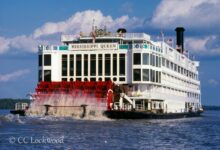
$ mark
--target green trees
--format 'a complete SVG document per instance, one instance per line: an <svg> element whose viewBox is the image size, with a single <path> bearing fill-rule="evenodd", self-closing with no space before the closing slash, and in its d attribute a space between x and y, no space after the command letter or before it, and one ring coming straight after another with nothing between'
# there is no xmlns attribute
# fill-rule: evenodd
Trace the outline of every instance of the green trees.
<svg viewBox="0 0 220 150"><path fill-rule="evenodd" d="M21 102L30 103L30 100L26 99L17 99L3 98L5 99L0 99L0 109L14 109L15 105L17 102Z"/></svg>

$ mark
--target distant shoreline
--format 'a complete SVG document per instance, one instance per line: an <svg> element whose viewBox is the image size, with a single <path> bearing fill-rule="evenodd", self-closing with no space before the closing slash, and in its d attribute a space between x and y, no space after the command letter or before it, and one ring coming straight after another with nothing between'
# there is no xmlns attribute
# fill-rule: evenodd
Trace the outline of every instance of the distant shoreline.
<svg viewBox="0 0 220 150"><path fill-rule="evenodd" d="M30 100L28 99L16 99L6 98L2 98L4 99L0 99L0 109L14 109L15 108L15 104L18 102L21 102L30 103Z"/></svg>

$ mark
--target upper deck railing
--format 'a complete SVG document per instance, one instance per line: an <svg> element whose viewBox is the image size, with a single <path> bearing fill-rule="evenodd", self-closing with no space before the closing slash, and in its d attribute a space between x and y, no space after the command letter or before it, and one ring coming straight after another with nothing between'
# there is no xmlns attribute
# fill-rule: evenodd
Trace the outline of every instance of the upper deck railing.
<svg viewBox="0 0 220 150"><path fill-rule="evenodd" d="M122 33L124 34L116 33L107 33L109 34L105 34L96 36L96 38L116 38L129 39L133 40L131 39L139 39L150 40L150 36L148 34L142 33ZM92 36L91 35L86 33L85 35L84 33L80 35L75 35L67 34L61 35L61 40L62 42L75 41L80 40L78 39L92 38Z"/></svg>

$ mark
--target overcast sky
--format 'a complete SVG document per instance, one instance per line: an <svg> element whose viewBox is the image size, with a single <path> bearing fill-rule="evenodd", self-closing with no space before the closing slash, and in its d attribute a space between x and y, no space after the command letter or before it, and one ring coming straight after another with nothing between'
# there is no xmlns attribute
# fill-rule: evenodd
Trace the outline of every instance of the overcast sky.
<svg viewBox="0 0 220 150"><path fill-rule="evenodd" d="M120 27L124 27L130 32L145 32L155 37L160 35L161 29L164 33L166 38L173 38L175 42L175 34L174 30L176 26L181 26L185 27L185 48L201 62L200 72L200 76L202 88L202 100L203 104L216 105L220 105L220 27L220 19L218 15L220 14L220 0L158 0L141 0L137 1L117 0L83 0L79 2L67 0L0 0L0 98L24 98L29 92L33 92L37 83L37 44L59 44L60 34L64 33L73 34L77 34L81 31L90 32L93 20L95 18L95 24L99 27L107 26L107 29L114 32Z"/></svg>

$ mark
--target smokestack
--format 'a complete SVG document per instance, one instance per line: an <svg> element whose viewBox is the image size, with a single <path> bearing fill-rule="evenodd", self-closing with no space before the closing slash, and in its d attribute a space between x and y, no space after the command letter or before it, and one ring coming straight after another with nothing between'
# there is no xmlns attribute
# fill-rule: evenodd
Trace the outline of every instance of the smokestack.
<svg viewBox="0 0 220 150"><path fill-rule="evenodd" d="M180 51L178 52L183 53L184 49L184 33L185 29L182 27L178 27L175 29L176 33L176 44L177 48L176 46L177 51Z"/></svg>

